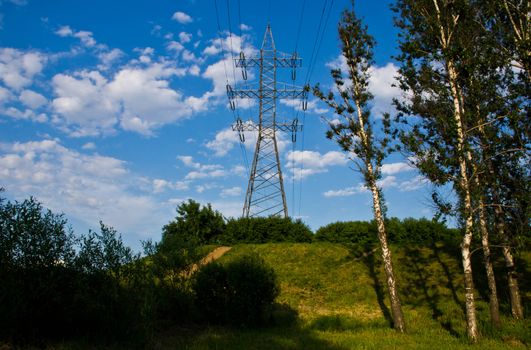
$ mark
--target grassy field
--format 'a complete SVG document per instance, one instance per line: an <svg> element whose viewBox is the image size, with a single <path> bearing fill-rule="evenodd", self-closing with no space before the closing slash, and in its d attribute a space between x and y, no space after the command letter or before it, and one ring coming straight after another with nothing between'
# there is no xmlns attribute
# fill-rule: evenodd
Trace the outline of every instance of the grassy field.
<svg viewBox="0 0 531 350"><path fill-rule="evenodd" d="M390 315L383 269L378 251L365 257L359 257L347 248L336 244L314 243L309 244L283 244L237 245L219 260L223 263L240 255L251 253L258 254L275 269L281 283L281 294L278 301L281 305L275 313L278 324L273 327L254 330L239 330L213 327L205 329L176 329L167 331L158 335L155 347L161 349L319 349L327 350L356 349L459 349L463 348L492 349L526 348L531 345L531 324L528 320L516 322L509 317L507 293L503 279L503 266L499 260L496 265L498 269L500 298L502 302L503 330L493 331L489 324L488 306L484 301L487 297L486 293L477 294L478 301L477 306L482 338L479 344L471 345L467 343L464 320L463 285L458 251L446 248L441 244L428 248L414 248L394 247L393 258L407 326L407 334L398 334L390 328ZM524 301L529 301L529 282L531 278L527 263L531 261L531 254L527 253L520 262L522 289ZM475 275L481 277L484 273L480 264L481 252L476 255ZM478 278L475 282L478 291L486 291L486 282Z"/></svg>

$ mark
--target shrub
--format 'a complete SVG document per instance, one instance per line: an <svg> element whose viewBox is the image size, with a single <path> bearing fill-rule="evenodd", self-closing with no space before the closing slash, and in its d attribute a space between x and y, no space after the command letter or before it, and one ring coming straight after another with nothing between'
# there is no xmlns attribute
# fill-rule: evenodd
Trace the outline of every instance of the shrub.
<svg viewBox="0 0 531 350"><path fill-rule="evenodd" d="M404 243L411 244L421 244L428 245L436 241L447 240L451 240L455 235L455 230L447 228L443 223L423 218L419 219L408 218L401 220L397 218L391 218L386 220L386 228L389 241L398 244ZM357 221L349 222L336 222L322 227L318 229L315 236L315 240L335 243L350 244L365 246L373 244L377 242L377 232L375 222Z"/></svg>
<svg viewBox="0 0 531 350"><path fill-rule="evenodd" d="M210 204L202 207L199 203L189 199L188 202L181 203L176 209L177 215L175 219L163 227L162 245L169 244L177 240L182 242L187 241L203 244L210 243L217 243L216 239L222 234L225 228L225 222L221 213L212 209Z"/></svg>
<svg viewBox="0 0 531 350"><path fill-rule="evenodd" d="M255 255L243 256L224 265L213 263L204 266L196 275L193 287L196 297L196 304L204 320L211 323L227 323L238 326L254 326L264 324L271 320L271 313L273 302L279 294L280 290L276 275L273 269L266 265L262 258Z"/></svg>
<svg viewBox="0 0 531 350"><path fill-rule="evenodd" d="M224 244L247 243L289 242L311 242L313 239L313 234L309 227L303 223L300 219L294 220L290 218L271 217L265 218L257 217L255 218L246 218L230 219L227 223L226 228L221 240Z"/></svg>

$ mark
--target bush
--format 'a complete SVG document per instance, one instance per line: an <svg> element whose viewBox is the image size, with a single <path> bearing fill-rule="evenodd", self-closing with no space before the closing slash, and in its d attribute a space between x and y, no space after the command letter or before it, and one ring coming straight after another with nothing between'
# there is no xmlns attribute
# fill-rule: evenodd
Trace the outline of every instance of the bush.
<svg viewBox="0 0 531 350"><path fill-rule="evenodd" d="M258 217L254 218L247 218L229 219L224 233L220 240L225 244L246 243L292 242L306 243L313 241L313 234L309 227L303 223L300 219L294 220L290 218L271 217L265 218Z"/></svg>
<svg viewBox="0 0 531 350"><path fill-rule="evenodd" d="M436 241L451 240L455 237L455 229L449 229L442 223L424 218L418 219L408 218L401 220L397 218L386 219L386 228L389 241L396 244L420 244L429 245ZM348 244L353 244L363 246L371 245L378 242L376 225L374 221L369 222L363 221L353 221L349 222L336 222L322 227L318 229L315 236L315 240L335 243Z"/></svg>
<svg viewBox="0 0 531 350"><path fill-rule="evenodd" d="M280 290L276 275L273 269L266 265L262 259L255 255L241 257L224 265L212 263L205 266L196 274L193 287L196 297L196 304L204 321L211 323L227 323L238 326L253 326L265 324L271 320L271 313L274 300L279 295Z"/></svg>
<svg viewBox="0 0 531 350"><path fill-rule="evenodd" d="M315 236L315 240L335 243L348 244L357 244L362 245L371 244L377 242L377 234L375 222L357 221L351 221L349 222L338 222L332 223L318 229Z"/></svg>
<svg viewBox="0 0 531 350"><path fill-rule="evenodd" d="M11 339L16 342L33 342L50 339L92 336L98 339L127 339L142 333L141 301L132 284L125 282L131 280L136 271L131 268L138 259L123 244L120 236L113 229L101 224L101 234L93 232L77 240L67 227L67 222L62 215L53 214L33 198L12 203L0 198L0 281L0 338Z"/></svg>
<svg viewBox="0 0 531 350"><path fill-rule="evenodd" d="M162 245L171 244L176 241L185 241L197 244L217 243L217 237L223 234L225 227L225 222L221 213L212 209L210 204L202 207L199 203L189 199L188 202L181 203L176 209L177 215L175 219L163 227Z"/></svg>

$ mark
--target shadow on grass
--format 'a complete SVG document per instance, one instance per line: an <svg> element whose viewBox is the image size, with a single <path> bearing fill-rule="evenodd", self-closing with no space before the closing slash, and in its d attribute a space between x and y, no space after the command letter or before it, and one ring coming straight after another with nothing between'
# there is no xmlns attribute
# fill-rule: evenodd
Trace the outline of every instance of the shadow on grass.
<svg viewBox="0 0 531 350"><path fill-rule="evenodd" d="M388 329L389 327L387 322L381 319L377 319L365 321L360 320L349 317L342 315L332 315L328 316L322 316L314 320L310 324L308 328L321 331L358 331L370 329Z"/></svg>
<svg viewBox="0 0 531 350"><path fill-rule="evenodd" d="M441 259L440 254L440 249L435 242L430 248L432 249L433 256L437 262L441 267L444 273L446 280L446 284L447 288L451 291L452 298L456 305L459 305L464 315L466 312L465 305L463 301L458 298L457 291L454 280L456 279L454 275L451 271L448 265ZM447 253L450 252L450 256L456 259L459 264L460 262L460 254L459 250L452 246L448 246L447 243L443 248Z"/></svg>
<svg viewBox="0 0 531 350"><path fill-rule="evenodd" d="M432 256L424 257L419 248L404 247L405 253L401 265L405 267L409 272L406 276L407 284L403 287L406 293L408 303L416 306L427 305L431 312L431 318L436 321L451 335L456 338L460 338L460 333L453 327L452 322L445 318L443 309L439 305L444 301L436 282L430 281L430 271L426 269L432 261ZM440 258L437 252L437 248L434 246L434 254L437 260L445 273L445 279L447 279L447 286L451 291L454 301L459 305L463 307L457 298L457 294L451 277L449 268Z"/></svg>
<svg viewBox="0 0 531 350"><path fill-rule="evenodd" d="M376 295L377 301L383 315L389 326L393 328L393 321L391 313L385 302L387 296L386 295L385 289L378 275L378 270L381 266L381 261L374 256L379 253L379 249L377 244L368 243L362 246L361 251L359 245L353 245L348 247L350 252L350 258L363 262L367 268L370 277L372 281L372 286Z"/></svg>
<svg viewBox="0 0 531 350"><path fill-rule="evenodd" d="M275 349L282 350L302 349L345 350L347 349L319 338L315 331L320 328L302 327L296 311L285 304L280 305L276 304L272 314L272 325L256 328L222 327L209 327L168 330L159 335L154 345L156 349L186 349L190 350L209 349L227 349L246 350L250 349L263 350Z"/></svg>

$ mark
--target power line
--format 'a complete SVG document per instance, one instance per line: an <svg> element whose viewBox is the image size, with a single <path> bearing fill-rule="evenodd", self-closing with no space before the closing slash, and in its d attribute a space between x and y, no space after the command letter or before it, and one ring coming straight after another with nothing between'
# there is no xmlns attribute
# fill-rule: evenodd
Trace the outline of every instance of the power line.
<svg viewBox="0 0 531 350"><path fill-rule="evenodd" d="M223 59L224 72L226 80L226 85L229 86L229 83L226 62L226 57L222 38L221 33L222 32L220 23L220 19L218 7L217 0L214 0L218 32L218 37L222 54ZM240 148L242 155L243 162L247 172L249 173L249 168L246 151L242 144L240 142ZM232 110L234 121L235 119L235 123L239 118L234 110ZM231 45L231 59L232 57L232 39L230 39ZM233 68L233 76L235 80L234 66ZM231 31L229 29L229 35L231 35ZM227 7L228 5L228 0L227 1ZM229 23L230 25L230 18Z"/></svg>
<svg viewBox="0 0 531 350"><path fill-rule="evenodd" d="M320 33L323 19L328 1L329 0L325 0L321 13L321 14L317 31L313 46L312 51L309 62L310 62L305 80L306 83L308 80L310 70L314 60L315 52Z"/></svg>
<svg viewBox="0 0 531 350"><path fill-rule="evenodd" d="M303 0L303 3L301 13L299 18L299 22L298 27L296 39L294 52L297 52L299 39L300 39L300 35L302 24L302 23L304 12L306 1L307 0Z"/></svg>
<svg viewBox="0 0 531 350"><path fill-rule="evenodd" d="M326 31L327 26L330 15L334 0L331 0L330 6L328 10L324 25L323 30L320 37L315 57L315 61L309 73L308 80L308 84L311 77L315 68L315 64L321 47L324 35Z"/></svg>

